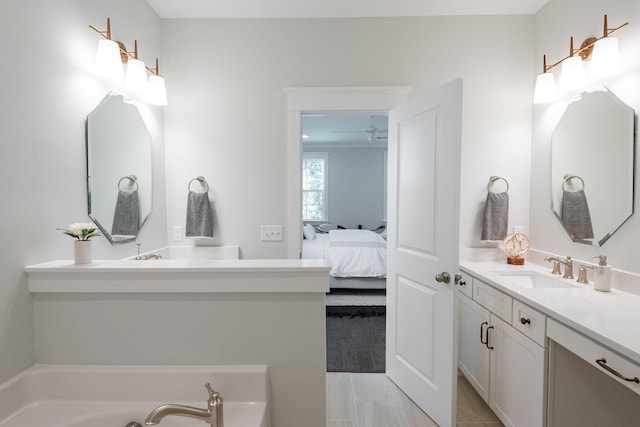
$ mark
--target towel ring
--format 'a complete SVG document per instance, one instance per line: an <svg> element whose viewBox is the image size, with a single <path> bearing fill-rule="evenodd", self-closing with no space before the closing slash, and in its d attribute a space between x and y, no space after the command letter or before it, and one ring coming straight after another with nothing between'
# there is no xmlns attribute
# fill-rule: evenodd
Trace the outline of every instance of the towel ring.
<svg viewBox="0 0 640 427"><path fill-rule="evenodd" d="M565 186L568 182L575 178L576 179L580 180L581 184L582 184L582 188L575 191L584 190L585 186L584 180L579 176L572 174L565 174L562 186L562 190L564 191L568 191Z"/></svg>
<svg viewBox="0 0 640 427"><path fill-rule="evenodd" d="M135 189L137 192L138 188L137 177L134 175L128 175L130 176L125 176L120 179L117 185L119 191L120 189L120 185L122 181L126 179L130 180L132 184L135 184Z"/></svg>
<svg viewBox="0 0 640 427"><path fill-rule="evenodd" d="M499 176L491 176L489 180L489 182L487 186L487 190L491 192L491 187L496 181L501 180L505 182L506 186L506 192L510 191L509 190L509 185L508 181L504 178Z"/></svg>
<svg viewBox="0 0 640 427"><path fill-rule="evenodd" d="M198 181L202 184L201 185L205 186L206 190L207 191L203 191L209 193L209 186L207 182L203 176L198 176L189 181L188 186L188 191L191 191L190 187L191 185L194 181Z"/></svg>

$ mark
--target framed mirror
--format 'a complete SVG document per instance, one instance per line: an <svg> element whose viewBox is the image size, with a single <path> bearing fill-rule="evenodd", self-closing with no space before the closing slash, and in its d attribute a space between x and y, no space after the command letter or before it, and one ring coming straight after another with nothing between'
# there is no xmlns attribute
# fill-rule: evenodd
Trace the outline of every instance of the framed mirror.
<svg viewBox="0 0 640 427"><path fill-rule="evenodd" d="M576 242L597 246L602 246L633 213L634 181L634 137L635 121L634 110L605 88L596 91L583 93L567 107L552 136L551 177L552 210L572 240Z"/></svg>
<svg viewBox="0 0 640 427"><path fill-rule="evenodd" d="M124 102L123 96L108 94L94 110L87 116L87 168L88 212L90 217L112 244L134 241L140 229L151 212L152 202L152 152L151 137L139 111L135 105Z"/></svg>

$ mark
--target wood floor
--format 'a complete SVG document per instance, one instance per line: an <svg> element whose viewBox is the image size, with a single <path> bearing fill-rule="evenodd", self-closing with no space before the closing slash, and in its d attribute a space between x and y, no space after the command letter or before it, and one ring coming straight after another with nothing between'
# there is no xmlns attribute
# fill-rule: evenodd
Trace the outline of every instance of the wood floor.
<svg viewBox="0 0 640 427"><path fill-rule="evenodd" d="M327 427L433 427L438 426L414 404L411 400L388 379L385 374L347 373L327 373ZM464 378L459 375L458 380L458 394L457 427L499 427L503 425Z"/></svg>

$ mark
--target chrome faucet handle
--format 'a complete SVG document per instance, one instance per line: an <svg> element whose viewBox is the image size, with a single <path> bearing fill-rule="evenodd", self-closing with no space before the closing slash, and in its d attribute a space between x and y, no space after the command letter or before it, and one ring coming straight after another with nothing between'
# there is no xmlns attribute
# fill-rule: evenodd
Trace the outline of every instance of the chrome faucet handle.
<svg viewBox="0 0 640 427"><path fill-rule="evenodd" d="M140 251L141 243L139 242L136 243L137 247L137 257L136 255L135 259L138 260L142 259L140 255Z"/></svg>

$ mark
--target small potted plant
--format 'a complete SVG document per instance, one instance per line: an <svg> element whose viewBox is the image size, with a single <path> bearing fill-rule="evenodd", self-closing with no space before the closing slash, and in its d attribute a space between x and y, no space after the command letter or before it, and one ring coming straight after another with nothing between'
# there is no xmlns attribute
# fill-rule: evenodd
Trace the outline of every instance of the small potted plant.
<svg viewBox="0 0 640 427"><path fill-rule="evenodd" d="M76 239L74 242L74 258L75 264L85 264L90 263L92 259L91 246L91 241L90 239L96 236L100 236L101 234L95 224L91 223L72 223L65 229L60 229L65 234Z"/></svg>

